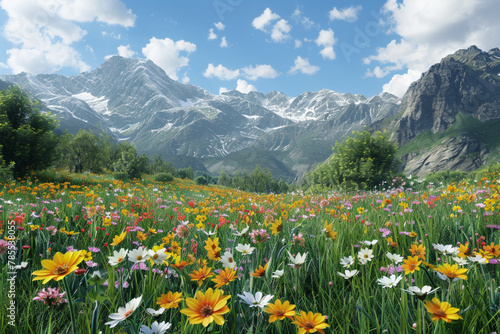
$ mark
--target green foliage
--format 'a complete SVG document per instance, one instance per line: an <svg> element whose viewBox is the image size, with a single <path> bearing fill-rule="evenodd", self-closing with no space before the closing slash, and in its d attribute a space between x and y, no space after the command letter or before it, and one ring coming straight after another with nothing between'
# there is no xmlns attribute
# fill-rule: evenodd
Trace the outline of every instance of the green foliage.
<svg viewBox="0 0 500 334"><path fill-rule="evenodd" d="M469 173L460 171L439 171L441 172L436 172L428 174L425 178L427 184L428 183L432 183L436 185L443 183L444 184L459 183L469 177Z"/></svg>
<svg viewBox="0 0 500 334"><path fill-rule="evenodd" d="M354 136L341 143L337 142L333 150L334 154L328 162L320 166L312 172L310 183L319 185L330 188L335 187L352 190L353 189L370 189L381 184L391 178L396 174L397 166L397 161L395 155L397 148L387 137L384 133L378 132L373 135L366 131L364 132L359 132Z"/></svg>
<svg viewBox="0 0 500 334"><path fill-rule="evenodd" d="M232 181L230 176L228 175L226 171L222 170L218 179L218 180L217 184L222 186L226 186L226 187L231 185Z"/></svg>
<svg viewBox="0 0 500 334"><path fill-rule="evenodd" d="M75 172L80 172L88 171L94 173L99 173L106 167L110 160L111 152L111 145L107 138L102 138L88 131L80 130L74 138L75 139L67 141L67 146L64 153L67 154L70 164L70 171L73 166Z"/></svg>
<svg viewBox="0 0 500 334"><path fill-rule="evenodd" d="M158 182L168 183L173 181L174 179L174 177L169 173L159 173L155 175L154 180Z"/></svg>
<svg viewBox="0 0 500 334"><path fill-rule="evenodd" d="M117 159L114 164L113 167L116 172L122 172L127 174L129 179L140 179L142 176L142 174L147 172L149 162L148 158L144 154L140 156L137 155L136 150L129 142L123 142L116 146L118 147L115 150L115 155L117 155Z"/></svg>
<svg viewBox="0 0 500 334"><path fill-rule="evenodd" d="M129 180L129 176L128 173L124 172L117 172L113 174L113 175L116 180L119 180L125 182Z"/></svg>
<svg viewBox="0 0 500 334"><path fill-rule="evenodd" d="M188 168L183 168L178 170L177 172L179 176L179 178L184 179L194 179L194 172L192 168L190 167L186 167Z"/></svg>
<svg viewBox="0 0 500 334"><path fill-rule="evenodd" d="M55 149L57 142L57 138L52 132L56 127L56 120L49 116L41 114L37 108L38 101L32 102L28 96L18 87L12 87L7 90L0 91L0 145L2 145L2 149L1 153L6 164L9 165L13 164L13 172L15 177L22 177L27 174L30 170L41 170L51 166L55 155Z"/></svg>
<svg viewBox="0 0 500 334"><path fill-rule="evenodd" d="M197 183L195 184L202 185L207 185L208 183L208 181L206 177L199 175L201 176L196 177L195 182Z"/></svg>
<svg viewBox="0 0 500 334"><path fill-rule="evenodd" d="M12 171L11 171L13 167L12 165L6 165L4 160L1 154L2 147L0 144L0 182L4 182L8 180L11 177Z"/></svg>

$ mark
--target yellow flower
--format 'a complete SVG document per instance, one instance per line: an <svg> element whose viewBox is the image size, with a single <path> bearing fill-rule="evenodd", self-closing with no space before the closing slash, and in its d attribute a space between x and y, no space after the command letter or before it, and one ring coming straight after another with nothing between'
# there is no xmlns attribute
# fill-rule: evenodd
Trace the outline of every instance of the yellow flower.
<svg viewBox="0 0 500 334"><path fill-rule="evenodd" d="M412 237L416 237L417 235L417 233L413 231L409 233L409 236Z"/></svg>
<svg viewBox="0 0 500 334"><path fill-rule="evenodd" d="M464 245L460 244L459 248L459 252L458 252L457 256L461 258L465 258L470 255L471 255L470 251L468 247L468 243L467 241Z"/></svg>
<svg viewBox="0 0 500 334"><path fill-rule="evenodd" d="M464 319L456 313L460 310L457 308L452 308L450 304L446 302L441 302L436 298L432 298L432 302L427 300L425 302L425 306L427 310L432 316L432 320L443 320L449 323L453 320Z"/></svg>
<svg viewBox="0 0 500 334"><path fill-rule="evenodd" d="M180 292L176 292L172 293L170 290L167 294L162 294L158 299L156 304L157 304L166 309L174 308L178 308L178 304L182 299L182 293Z"/></svg>
<svg viewBox="0 0 500 334"><path fill-rule="evenodd" d="M496 257L500 256L500 243L499 245L495 245L493 241L489 246L487 245L483 246L483 250L489 255Z"/></svg>
<svg viewBox="0 0 500 334"><path fill-rule="evenodd" d="M123 241L126 235L126 231L122 232L119 236L117 234L113 239L113 243L111 243L112 246L116 246L117 245Z"/></svg>
<svg viewBox="0 0 500 334"><path fill-rule="evenodd" d="M267 304L266 308L264 308L264 311L271 314L269 320L269 324L278 320L283 320L285 317L291 319L296 315L294 310L296 306L294 304L290 304L288 300L283 303L279 299L272 303Z"/></svg>
<svg viewBox="0 0 500 334"><path fill-rule="evenodd" d="M227 268L227 267L222 271L221 271L219 275L215 276L217 277L211 280L216 283L215 288L218 288L223 286L236 279L237 277L237 272L233 269Z"/></svg>
<svg viewBox="0 0 500 334"><path fill-rule="evenodd" d="M313 314L310 310L307 314L305 311L300 311L300 315L295 315L292 323L298 325L298 334L313 333L317 331L324 334L323 328L331 327L324 322L325 316L318 313Z"/></svg>
<svg viewBox="0 0 500 334"><path fill-rule="evenodd" d="M411 257L411 256L407 258L409 259L403 259L403 263L404 261L406 263L402 265L402 267L406 273L404 274L413 273L417 270L418 272L420 269L419 265L423 262L422 261L421 259L420 261L418 256L415 256Z"/></svg>
<svg viewBox="0 0 500 334"><path fill-rule="evenodd" d="M211 272L211 268L206 268L208 267L204 266L198 270L194 270L193 273L189 274L190 278L191 276L191 281L197 281L199 285L200 286L201 286L204 280L208 278L213 276L213 273Z"/></svg>
<svg viewBox="0 0 500 334"><path fill-rule="evenodd" d="M451 265L447 263L444 264L439 266L434 269L435 270L445 275L450 279L459 278L466 280L467 280L467 276L464 274L468 271L467 270L466 268L458 268L458 264L455 264Z"/></svg>
<svg viewBox="0 0 500 334"><path fill-rule="evenodd" d="M146 240L147 236L147 235L140 231L137 231L137 235L136 236L141 242Z"/></svg>
<svg viewBox="0 0 500 334"><path fill-rule="evenodd" d="M221 249L219 246L218 236L212 240L211 238L207 238L204 249L208 250L207 251L207 257L210 259L215 260L219 260L220 258L220 253Z"/></svg>
<svg viewBox="0 0 500 334"><path fill-rule="evenodd" d="M39 227L39 225L29 225L31 229L31 231L37 230Z"/></svg>
<svg viewBox="0 0 500 334"><path fill-rule="evenodd" d="M336 240L337 234L337 232L333 231L333 223L327 224L326 221L324 227L323 232L325 232L326 236L331 238L332 240Z"/></svg>
<svg viewBox="0 0 500 334"><path fill-rule="evenodd" d="M283 230L283 224L281 218L281 216L279 219L275 219L273 223L271 224L271 228L272 234L276 236L277 234Z"/></svg>
<svg viewBox="0 0 500 334"><path fill-rule="evenodd" d="M85 259L81 255L80 251L73 252L66 252L64 255L58 251L55 255L53 260L42 260L41 263L44 269L33 272L32 275L36 275L38 277L33 278L33 281L38 280L43 280L42 284L46 283L52 279L59 281L72 272L78 269L78 264L82 262Z"/></svg>
<svg viewBox="0 0 500 334"><path fill-rule="evenodd" d="M230 310L227 305L227 300L232 296L228 295L223 297L223 291L218 289L214 291L210 287L204 295L201 291L197 291L196 298L187 298L186 301L187 308L181 310L180 312L188 316L190 324L202 324L205 328L214 321L219 325L223 325L225 321L222 315L229 312Z"/></svg>

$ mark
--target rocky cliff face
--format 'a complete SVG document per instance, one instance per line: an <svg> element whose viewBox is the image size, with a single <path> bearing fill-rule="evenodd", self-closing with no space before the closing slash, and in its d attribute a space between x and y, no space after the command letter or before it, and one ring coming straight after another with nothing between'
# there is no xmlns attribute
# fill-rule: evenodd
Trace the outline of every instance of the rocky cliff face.
<svg viewBox="0 0 500 334"><path fill-rule="evenodd" d="M500 50L496 48L486 53L474 46L464 50L460 50L453 54L446 57L439 63L434 65L417 81L412 84L403 98L403 112L401 118L395 121L393 137L402 148L411 141L415 145L427 134L436 136L440 141L436 146L421 148L403 157L405 173L414 173L422 176L433 171L449 169L469 171L478 167L485 163L489 157L489 152L493 149L491 140L482 137L479 133L471 134L470 124L463 124L457 125L457 117L461 115L481 122L485 125L500 118ZM476 123L474 128L481 128Z"/></svg>

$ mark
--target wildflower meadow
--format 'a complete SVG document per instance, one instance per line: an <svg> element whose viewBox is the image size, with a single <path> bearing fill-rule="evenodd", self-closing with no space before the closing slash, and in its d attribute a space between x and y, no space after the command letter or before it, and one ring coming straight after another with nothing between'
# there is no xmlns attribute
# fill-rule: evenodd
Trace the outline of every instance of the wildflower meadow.
<svg viewBox="0 0 500 334"><path fill-rule="evenodd" d="M414 184L368 192L311 194L298 192L286 194L258 194L211 186L197 185L191 181L175 179L172 183L160 183L147 180L127 183L100 176L58 176L51 179L33 176L4 184L0 190L0 249L2 305L0 309L0 333L11 333L358 333L494 333L500 328L500 263L500 174L487 174L481 179L448 184Z"/></svg>

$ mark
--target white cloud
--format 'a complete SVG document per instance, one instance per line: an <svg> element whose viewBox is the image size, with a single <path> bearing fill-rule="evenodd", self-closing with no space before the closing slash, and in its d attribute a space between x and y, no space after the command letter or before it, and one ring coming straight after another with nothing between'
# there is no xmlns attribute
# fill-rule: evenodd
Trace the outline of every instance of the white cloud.
<svg viewBox="0 0 500 334"><path fill-rule="evenodd" d="M124 3L118 0L74 0L72 1L49 1L50 4L58 3L60 6L58 13L63 18L71 21L82 22L91 22L95 20L103 23L120 25L126 27L133 27L135 22L136 17L129 8L128 10Z"/></svg>
<svg viewBox="0 0 500 334"><path fill-rule="evenodd" d="M297 39L295 39L294 43L294 47L296 48L300 48L302 45L302 41L301 41Z"/></svg>
<svg viewBox="0 0 500 334"><path fill-rule="evenodd" d="M301 58L300 56L296 56L298 57L294 60L294 64L289 71L290 74L294 74L298 72L309 75L313 75L315 73L320 69L318 66L312 65L309 62L307 58Z"/></svg>
<svg viewBox="0 0 500 334"><path fill-rule="evenodd" d="M220 87L219 90L219 95L226 92L230 92L228 91L230 90L225 87Z"/></svg>
<svg viewBox="0 0 500 334"><path fill-rule="evenodd" d="M131 58L136 55L136 52L131 49L130 45L122 45L117 48L118 52L118 55L123 57L130 58Z"/></svg>
<svg viewBox="0 0 500 334"><path fill-rule="evenodd" d="M130 27L135 23L135 16L120 0L65 0L53 1L31 0L0 0L0 7L6 12L8 19L3 28L3 35L8 41L17 45L18 47L5 51L8 55L7 63L14 73L24 71L32 73L42 73L55 72L66 66L81 71L86 71L91 68L82 60L80 53L73 48L72 44L80 41L88 33L77 24L97 21L102 23Z"/></svg>
<svg viewBox="0 0 500 334"><path fill-rule="evenodd" d="M354 22L356 21L358 17L358 13L362 8L362 6L351 6L351 7L340 9L340 10L335 7L329 12L329 17L331 21L334 20L342 20L350 22Z"/></svg>
<svg viewBox="0 0 500 334"><path fill-rule="evenodd" d="M272 29L271 36L272 40L276 42L283 42L291 38L291 37L288 33L290 32L291 28L291 27L286 20L282 19L281 19L274 25Z"/></svg>
<svg viewBox="0 0 500 334"><path fill-rule="evenodd" d="M217 29L221 31L225 29L225 25L221 22L220 21L216 23L214 23L214 24Z"/></svg>
<svg viewBox="0 0 500 334"><path fill-rule="evenodd" d="M292 19L297 23L301 23L305 30L306 29L307 30L312 28L314 26L317 24L308 17L303 16L301 10L298 8L296 8L292 15Z"/></svg>
<svg viewBox="0 0 500 334"><path fill-rule="evenodd" d="M252 26L256 29L264 31L266 31L266 26L268 26L271 22L280 18L281 17L277 14L273 13L269 8L266 8L262 14L258 17L255 18L252 22Z"/></svg>
<svg viewBox="0 0 500 334"><path fill-rule="evenodd" d="M402 97L406 92L411 83L419 79L422 73L420 71L412 70L408 70L408 72L402 75L398 74L394 75L391 79L389 83L385 84L383 87L383 92L388 92L397 96Z"/></svg>
<svg viewBox="0 0 500 334"><path fill-rule="evenodd" d="M217 36L214 32L214 30L212 27L210 30L209 28L208 40L213 40L217 38Z"/></svg>
<svg viewBox="0 0 500 334"><path fill-rule="evenodd" d="M182 83L184 84L188 84L190 82L190 78L189 77L185 75L182 79Z"/></svg>
<svg viewBox="0 0 500 334"><path fill-rule="evenodd" d="M231 70L227 68L220 64L216 66L214 66L211 62L203 73L204 77L211 78L215 77L221 80L231 80L235 79L240 75L240 71L238 70Z"/></svg>
<svg viewBox="0 0 500 334"><path fill-rule="evenodd" d="M377 49L376 53L363 61L364 63L377 62L387 65L383 70L390 71L398 69L407 69L406 74L394 76L388 84L384 86L384 90L392 93L406 91L412 79L418 79L421 73L427 71L431 65L438 62L447 55L453 53L459 49L475 45L484 50L500 46L500 21L497 16L500 11L500 2L496 0L470 1L443 0L437 1L403 0L404 1L388 0L383 7L386 15L386 22L390 28L390 32L401 36L398 40L392 40L387 46Z"/></svg>
<svg viewBox="0 0 500 334"><path fill-rule="evenodd" d="M257 91L256 87L250 84L249 85L247 81L240 79L237 80L237 85L236 90L246 94L252 91Z"/></svg>
<svg viewBox="0 0 500 334"><path fill-rule="evenodd" d="M2 68L7 69L8 67L9 66L1 62L0 63L0 68Z"/></svg>
<svg viewBox="0 0 500 334"><path fill-rule="evenodd" d="M389 74L389 71L386 70L381 68L380 66L376 66L373 70L367 69L366 73L365 74L366 77L373 77L380 78L384 77Z"/></svg>
<svg viewBox="0 0 500 334"><path fill-rule="evenodd" d="M264 78L271 79L275 78L280 74L270 65L256 65L255 67L251 66L246 67L242 69L243 72L246 78L250 80L256 80L259 78Z"/></svg>
<svg viewBox="0 0 500 334"><path fill-rule="evenodd" d="M330 28L327 30L321 30L319 33L318 37L315 41L316 44L321 47L323 46L323 48L320 52L323 58L329 59L332 60L336 58L336 55L333 48L336 42L336 40L334 36L334 32Z"/></svg>
<svg viewBox="0 0 500 334"><path fill-rule="evenodd" d="M220 43L220 47L222 48L224 48L228 47L228 44L225 35L224 38L223 36Z"/></svg>
<svg viewBox="0 0 500 334"><path fill-rule="evenodd" d="M174 42L171 38L159 39L153 37L147 45L141 50L145 57L151 60L165 71L169 77L174 80L178 80L178 76L177 73L180 68L188 66L189 58L180 54L183 53L188 55L196 50L196 45L187 41L181 40Z"/></svg>

